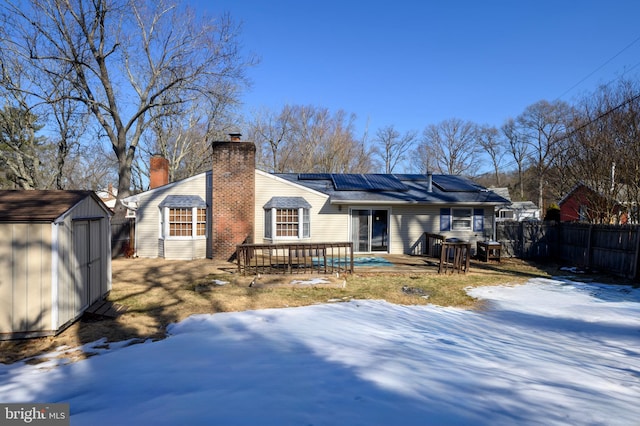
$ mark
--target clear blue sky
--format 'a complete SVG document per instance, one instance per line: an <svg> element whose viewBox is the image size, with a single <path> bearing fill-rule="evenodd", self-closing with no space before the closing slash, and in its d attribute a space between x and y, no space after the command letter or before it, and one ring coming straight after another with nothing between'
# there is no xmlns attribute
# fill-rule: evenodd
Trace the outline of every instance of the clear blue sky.
<svg viewBox="0 0 640 426"><path fill-rule="evenodd" d="M340 109L358 115L357 130L360 136L369 121L369 138L378 128L393 124L398 131L417 130L449 118L459 118L481 124L500 126L507 118L519 115L529 105L543 99L551 101L559 98L568 102L622 75L636 78L640 69L640 1L615 1L522 0L514 1L368 1L326 0L322 1L192 0L194 7L215 14L225 11L243 25L242 38L244 49L258 55L262 62L248 73L254 85L243 97L246 111L267 107L278 110L286 103L327 107L333 111ZM631 44L613 60L610 59Z"/></svg>

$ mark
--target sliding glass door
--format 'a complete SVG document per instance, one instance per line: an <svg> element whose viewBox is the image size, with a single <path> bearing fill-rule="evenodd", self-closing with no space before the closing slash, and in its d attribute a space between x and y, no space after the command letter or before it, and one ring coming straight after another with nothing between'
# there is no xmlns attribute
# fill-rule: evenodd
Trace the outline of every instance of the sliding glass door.
<svg viewBox="0 0 640 426"><path fill-rule="evenodd" d="M389 216L389 211L385 209L352 209L351 214L351 227L352 241L354 244L354 251L363 253L372 252L389 252L388 232Z"/></svg>

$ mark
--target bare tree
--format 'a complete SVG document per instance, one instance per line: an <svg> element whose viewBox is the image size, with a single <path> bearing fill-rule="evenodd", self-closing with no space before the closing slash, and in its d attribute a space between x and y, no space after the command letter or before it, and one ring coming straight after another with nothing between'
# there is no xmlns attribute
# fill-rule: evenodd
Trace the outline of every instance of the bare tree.
<svg viewBox="0 0 640 426"><path fill-rule="evenodd" d="M412 150L411 155L410 166L411 170L418 173L425 174L432 172L437 169L434 159L435 158L430 151L430 149L427 145L420 143Z"/></svg>
<svg viewBox="0 0 640 426"><path fill-rule="evenodd" d="M480 145L489 156L491 160L494 172L496 186L500 186L500 171L505 153L504 139L501 138L498 130L494 127L486 125L477 127L476 141Z"/></svg>
<svg viewBox="0 0 640 426"><path fill-rule="evenodd" d="M519 132L519 130L514 119L508 119L502 127L501 129L508 143L508 151L512 156L517 166L518 176L519 192L520 200L524 200L524 175L525 167L528 156L529 145L525 143Z"/></svg>
<svg viewBox="0 0 640 426"><path fill-rule="evenodd" d="M546 182L549 171L556 165L556 161L562 153L566 146L568 122L571 116L571 108L567 103L560 101L549 102L543 100L529 106L517 119L517 123L520 135L529 148L529 161L536 173L538 200L538 206L544 210L544 198Z"/></svg>
<svg viewBox="0 0 640 426"><path fill-rule="evenodd" d="M24 108L7 106L0 113L0 164L6 172L8 180L21 189L40 189L40 179L42 175L40 168L40 162L42 146L44 142L44 138L36 136L36 132L42 127L37 124L37 117Z"/></svg>
<svg viewBox="0 0 640 426"><path fill-rule="evenodd" d="M376 137L374 141L376 145L373 152L380 158L384 165L384 169L387 174L393 173L394 169L405 159L405 155L413 146L416 141L417 132L413 131L409 131L402 135L397 131L393 125L389 125L380 129L376 132Z"/></svg>
<svg viewBox="0 0 640 426"><path fill-rule="evenodd" d="M355 115L340 110L334 113L323 107L292 105L285 105L281 111L275 112L266 109L255 115L250 125L249 133L258 146L259 164L273 172L340 172L347 173L370 172L373 167L370 152L365 146L364 142L357 139L354 135Z"/></svg>
<svg viewBox="0 0 640 426"><path fill-rule="evenodd" d="M620 220L621 211L626 209L631 221L638 221L637 205L640 200L640 160L638 154L640 150L640 90L636 82L621 80L615 85L601 86L593 93L581 100L576 108L572 130L568 139L569 143L564 156L565 174L569 176L574 184L581 183L587 186L590 191L584 191L585 203L589 205L588 219L593 222L612 223Z"/></svg>
<svg viewBox="0 0 640 426"><path fill-rule="evenodd" d="M424 129L422 141L423 149L433 158L435 166L438 172L455 175L466 175L470 176L475 175L481 164L476 160L479 153L479 146L475 143L476 127L474 123L453 118L443 121L435 125L429 125Z"/></svg>
<svg viewBox="0 0 640 426"><path fill-rule="evenodd" d="M272 172L281 173L294 167L290 161L294 147L290 140L291 128L291 119L292 109L289 105L285 105L279 112L271 111L266 108L254 115L253 119L249 125L249 136L256 144L258 148L257 157L258 164L266 170Z"/></svg>
<svg viewBox="0 0 640 426"><path fill-rule="evenodd" d="M253 61L245 61L238 52L237 28L226 15L215 21L205 16L196 16L193 10L165 0L32 0L23 2L7 0L2 7L12 30L2 47L4 54L17 56L34 68L33 76L48 74L56 81L70 83L73 95L63 95L83 105L101 127L103 136L109 140L118 163L118 200L130 194L132 166L140 140L157 116L161 116L169 106L187 104L203 97L221 105L234 105L240 85L245 82L244 71ZM123 214L124 208L117 202L115 214Z"/></svg>

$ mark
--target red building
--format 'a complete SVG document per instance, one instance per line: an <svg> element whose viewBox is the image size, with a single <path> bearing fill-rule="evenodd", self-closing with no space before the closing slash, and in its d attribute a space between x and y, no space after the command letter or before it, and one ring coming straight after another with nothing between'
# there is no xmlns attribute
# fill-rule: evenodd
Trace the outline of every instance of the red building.
<svg viewBox="0 0 640 426"><path fill-rule="evenodd" d="M583 222L609 224L626 224L628 220L625 208L621 203L594 190L584 184L577 184L560 202L560 220L563 222Z"/></svg>

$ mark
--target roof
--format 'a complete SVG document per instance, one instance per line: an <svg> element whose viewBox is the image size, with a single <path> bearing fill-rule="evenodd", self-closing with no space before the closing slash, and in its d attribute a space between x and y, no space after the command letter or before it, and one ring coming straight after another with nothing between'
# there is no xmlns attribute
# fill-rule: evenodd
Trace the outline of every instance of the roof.
<svg viewBox="0 0 640 426"><path fill-rule="evenodd" d="M195 207L202 208L206 208L206 203L200 196L194 195L168 195L159 205L159 207L186 208L191 208Z"/></svg>
<svg viewBox="0 0 640 426"><path fill-rule="evenodd" d="M272 197L264 206L263 208L268 209L274 208L283 209L294 209L303 208L310 209L312 206L302 197Z"/></svg>
<svg viewBox="0 0 640 426"><path fill-rule="evenodd" d="M489 189L501 196L509 200L511 200L509 188L507 187L490 187L487 189Z"/></svg>
<svg viewBox="0 0 640 426"><path fill-rule="evenodd" d="M91 197L102 204L99 198L93 191L81 190L71 190L67 191L59 190L0 190L0 222L26 221L29 222L42 222L53 221L61 216L67 211L86 198Z"/></svg>
<svg viewBox="0 0 640 426"><path fill-rule="evenodd" d="M507 210L538 210L538 208L534 202L530 201L521 201L517 202L513 202L509 205L503 207L502 209Z"/></svg>
<svg viewBox="0 0 640 426"><path fill-rule="evenodd" d="M328 195L332 204L359 203L416 204L483 204L496 205L509 203L509 200L461 176L435 174L431 175L419 174L343 174L321 173L284 173L273 175L283 179Z"/></svg>

